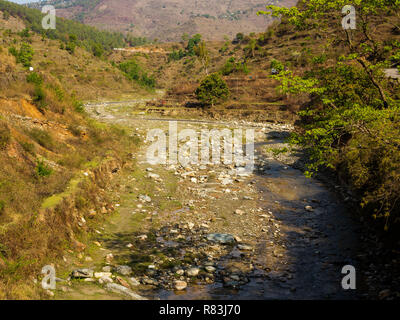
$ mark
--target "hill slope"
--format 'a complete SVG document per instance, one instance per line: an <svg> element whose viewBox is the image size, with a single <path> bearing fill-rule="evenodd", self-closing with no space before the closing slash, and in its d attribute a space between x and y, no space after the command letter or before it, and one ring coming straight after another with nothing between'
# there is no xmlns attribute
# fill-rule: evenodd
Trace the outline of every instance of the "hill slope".
<svg viewBox="0 0 400 320"><path fill-rule="evenodd" d="M266 4L278 3L283 6L293 6L298 1L292 0L270 0L266 1L256 0L213 0L209 1L187 0L164 0L160 1L134 0L99 0L95 1L81 0L51 0L31 6L38 6L49 3L55 5L59 16L79 20L84 23L98 27L102 29L122 31L131 33L135 36L144 36L152 39L156 38L163 41L178 41L184 33L192 34L201 33L207 40L222 40L225 35L231 37L240 32L259 32L264 31L266 27L272 20L268 17L256 15L257 11L264 9Z"/></svg>

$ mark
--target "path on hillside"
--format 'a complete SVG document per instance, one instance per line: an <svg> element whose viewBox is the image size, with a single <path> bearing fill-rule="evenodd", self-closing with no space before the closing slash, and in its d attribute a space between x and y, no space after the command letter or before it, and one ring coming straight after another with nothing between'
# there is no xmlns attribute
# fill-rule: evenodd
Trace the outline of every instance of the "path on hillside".
<svg viewBox="0 0 400 320"><path fill-rule="evenodd" d="M353 299L355 294L343 290L341 286L342 275L341 270L344 265L351 264L356 256L356 241L352 220L339 199L318 181L306 178L301 172L282 162L277 161L269 150L283 147L283 139L292 128L284 125L207 121L199 122L188 119L178 122L178 129L243 128L255 128L257 141L256 168L252 175L239 175L234 167L224 165L183 167L176 165L150 166L146 160L146 151L149 143L145 143L137 156L137 170L120 178L115 196L119 212L118 216L101 230L95 240L100 248L93 255L95 259L84 266L98 272L112 271L111 280L149 299ZM145 140L148 130L158 128L167 131L170 120L133 117L127 108L122 109L117 104L88 105L89 113L98 120L128 127L131 135L136 135ZM100 285L97 278L84 282L72 282L72 287L56 297L62 299L119 299L125 296L104 289L105 281ZM296 162L295 156L281 156L281 160Z"/></svg>

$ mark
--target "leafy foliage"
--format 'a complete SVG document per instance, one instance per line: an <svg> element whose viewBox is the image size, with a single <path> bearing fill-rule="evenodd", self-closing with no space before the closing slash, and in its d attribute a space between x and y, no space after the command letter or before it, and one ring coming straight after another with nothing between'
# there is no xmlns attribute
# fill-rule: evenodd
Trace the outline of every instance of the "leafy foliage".
<svg viewBox="0 0 400 320"><path fill-rule="evenodd" d="M125 75L128 79L135 81L144 87L153 88L155 87L156 83L155 79L147 74L137 62L136 60L132 59L125 62L119 64L119 68Z"/></svg>
<svg viewBox="0 0 400 320"><path fill-rule="evenodd" d="M310 176L321 168L335 169L341 179L351 186L362 199L361 206L375 218L383 218L386 231L391 223L400 222L400 95L399 86L395 85L384 76L384 69L396 63L398 56L399 41L393 37L383 41L371 31L370 22L374 21L375 26L384 25L390 17L400 11L400 1L359 1L352 1L356 7L359 26L356 30L343 30L340 25L342 8L348 1L309 0L300 2L299 7L287 8L267 6L268 11L258 12L282 18L298 30L309 30L316 28L330 33L331 37L326 37L324 46L329 49L333 40L341 44L342 55L336 53L337 48L312 57L301 75L287 69L272 77L281 82L279 89L284 93L295 95L309 95L309 102L300 113L302 119L301 130L291 138L292 143L300 144L308 151L310 158L306 174ZM332 28L332 19L337 19L338 23Z"/></svg>
<svg viewBox="0 0 400 320"><path fill-rule="evenodd" d="M36 169L36 173L38 177L47 177L51 175L53 171L47 164L45 164L43 160L38 160L37 163Z"/></svg>
<svg viewBox="0 0 400 320"><path fill-rule="evenodd" d="M31 66L32 58L33 60L34 51L30 44L29 44L25 42L23 44L22 42L20 49L18 50L14 47L9 48L9 52L13 55L15 56L16 60L17 63L21 63L24 67L28 67L27 68Z"/></svg>
<svg viewBox="0 0 400 320"><path fill-rule="evenodd" d="M35 72L32 72L27 75L26 79L28 83L31 83L36 85L39 86L43 84L43 79L41 75Z"/></svg>
<svg viewBox="0 0 400 320"><path fill-rule="evenodd" d="M222 79L218 73L214 73L209 75L201 81L200 86L197 88L195 93L198 100L204 104L213 106L217 103L226 100L229 96L229 90L226 82Z"/></svg>
<svg viewBox="0 0 400 320"><path fill-rule="evenodd" d="M250 73L249 72L249 70L245 61L239 61L238 63L234 57L232 57L228 59L224 65L221 70L221 73L225 76L229 75L235 72L242 72L246 74Z"/></svg>
<svg viewBox="0 0 400 320"><path fill-rule="evenodd" d="M188 42L186 47L185 50L179 49L181 50L173 49L172 53L169 54L169 61L173 60L175 61L180 60L185 57L199 55L201 51L204 53L205 47L205 43L201 41L202 36L199 34L197 34L192 37L188 39ZM185 34L182 38L186 40L189 37ZM202 50L200 47L203 46Z"/></svg>

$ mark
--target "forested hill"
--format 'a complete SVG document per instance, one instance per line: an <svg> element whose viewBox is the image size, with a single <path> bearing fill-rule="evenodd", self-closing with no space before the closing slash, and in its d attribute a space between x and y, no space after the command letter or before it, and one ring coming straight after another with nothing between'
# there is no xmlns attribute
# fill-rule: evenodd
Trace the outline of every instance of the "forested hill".
<svg viewBox="0 0 400 320"><path fill-rule="evenodd" d="M45 31L42 27L42 17L44 16L39 10L29 8L8 1L0 0L0 9L6 18L11 16L22 20L27 28L39 34L44 34L47 38L60 40L65 43L69 42L69 38L72 34L76 38L80 45L89 51L99 54L99 51L108 51L115 47L123 47L127 45L127 40L121 33L113 32L100 31L90 26L85 25L75 21L61 18L57 20L57 28L54 30L50 29Z"/></svg>

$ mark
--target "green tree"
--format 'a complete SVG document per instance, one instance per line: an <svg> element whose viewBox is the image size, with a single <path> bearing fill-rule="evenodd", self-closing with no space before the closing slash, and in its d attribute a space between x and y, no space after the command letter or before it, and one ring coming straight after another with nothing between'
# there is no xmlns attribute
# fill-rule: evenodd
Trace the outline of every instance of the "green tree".
<svg viewBox="0 0 400 320"><path fill-rule="evenodd" d="M34 55L34 51L32 47L27 43L23 42L21 46L19 50L18 50L14 47L9 48L9 52L16 57L16 61L17 63L21 63L24 67L30 67Z"/></svg>
<svg viewBox="0 0 400 320"><path fill-rule="evenodd" d="M199 87L195 91L196 96L199 101L204 104L214 106L216 103L227 100L230 94L229 89L225 81L221 77L218 73L213 73L204 78L201 82Z"/></svg>
<svg viewBox="0 0 400 320"><path fill-rule="evenodd" d="M202 36L200 34L196 34L196 35L189 39L186 49L186 55L190 56L194 56L195 54L195 49L196 47L201 41Z"/></svg>
<svg viewBox="0 0 400 320"><path fill-rule="evenodd" d="M346 182L362 197L361 205L376 218L383 218L386 230L391 222L400 221L400 125L400 91L398 86L393 86L384 75L384 68L392 64L393 59L400 50L400 43L389 34L383 42L381 34L373 32L371 26L372 20L374 29L389 22L400 10L400 1L370 0L352 1L356 8L358 25L356 30L343 29L341 25L343 7L348 4L347 1L317 0L308 0L299 2L297 7L287 8L272 6L267 6L268 11L259 12L259 14L271 14L288 22L297 30L307 30L311 32L325 32L326 36L321 40L326 51L323 55L314 56L303 72L285 71L271 77L280 81L280 90L284 93L294 95L308 95L309 101L306 106L299 114L302 118L301 127L298 133L293 135L291 141L303 145L310 157L307 174L311 175L321 168L329 168L346 178ZM341 44L330 50L335 42ZM334 28L333 19L337 21Z"/></svg>

